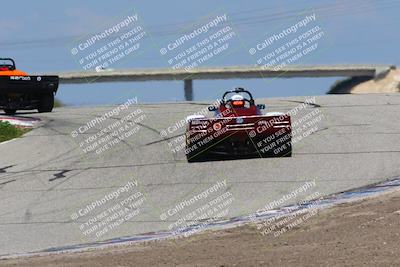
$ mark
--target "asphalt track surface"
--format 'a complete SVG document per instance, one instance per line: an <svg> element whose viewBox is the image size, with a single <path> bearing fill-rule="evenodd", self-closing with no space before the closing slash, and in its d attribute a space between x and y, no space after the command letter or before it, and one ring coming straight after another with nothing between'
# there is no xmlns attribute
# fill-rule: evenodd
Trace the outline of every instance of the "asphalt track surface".
<svg viewBox="0 0 400 267"><path fill-rule="evenodd" d="M43 119L40 126L19 139L0 144L0 255L29 252L61 246L79 244L155 231L166 230L182 216L203 205L205 199L197 201L176 214L161 220L159 216L183 201L187 200L226 179L226 185L212 196L218 196L227 190L235 200L229 205L228 217L253 213L272 201L277 200L308 182L315 180L315 185L307 192L287 200L284 204L296 202L313 193L326 195L400 176L400 94L386 95L340 95L320 96L316 98L317 105L307 105L303 111L294 116L293 121L299 121L303 115L318 109L324 116L318 124L318 130L294 144L292 158L261 158L195 163L188 164L182 150L173 154L167 140L160 136L160 132L191 114L207 107L207 103L141 104L130 106L129 112L140 109L146 114L137 132L99 155L93 152L85 153L79 145L81 141L101 130L104 125L97 125L86 133L73 138L70 133L96 117L100 116L116 107L111 106L75 108L71 107L56 109L53 113L41 114L31 113L22 115ZM133 180L137 180L138 186L131 191L141 192L145 197L139 213L112 230L99 237L83 234L80 228L93 214L97 214L116 203L116 198L97 208L90 214L74 220L70 216L90 204ZM307 97L288 97L257 101L267 105L267 110L286 112L301 104ZM183 134L184 126L173 133L168 133L167 138ZM108 120L116 121L128 113L125 112ZM305 124L299 123L297 127L301 128Z"/></svg>

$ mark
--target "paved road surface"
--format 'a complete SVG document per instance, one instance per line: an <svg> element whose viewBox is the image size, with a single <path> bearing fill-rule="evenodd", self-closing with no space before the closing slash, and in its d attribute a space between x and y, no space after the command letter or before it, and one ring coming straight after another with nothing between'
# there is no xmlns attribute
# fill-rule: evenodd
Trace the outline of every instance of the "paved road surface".
<svg viewBox="0 0 400 267"><path fill-rule="evenodd" d="M180 218L201 207L211 199L228 192L233 201L228 207L228 217L252 213L309 182L315 180L315 186L283 203L287 204L301 200L314 193L324 195L380 181L400 175L400 94L388 95L341 95L321 96L316 98L317 105L308 105L294 116L294 122L300 122L307 113L323 114L321 121L316 123L318 130L295 144L293 158L254 159L210 162L187 164L182 150L176 153L172 152L169 138L183 134L184 126L162 138L158 132L175 124L190 114L207 107L207 103L187 103L132 105L122 113L94 126L86 133L73 138L70 133L83 125L115 108L111 106L76 108L60 108L49 114L23 114L42 119L41 126L20 139L0 144L0 255L35 251L52 247L76 244L166 229L176 222ZM139 109L144 113L137 132L100 154L93 152L85 153L78 144L128 114ZM138 214L98 238L93 234L83 234L95 216L109 218L103 212L112 209L119 211L115 204L133 195L136 202L141 197L139 191L145 198ZM302 104L306 97L271 98L264 101L269 111L288 111ZM89 204L102 199L130 181L136 181L139 185L122 194L116 199L107 200L86 214L72 220L71 215L81 212ZM218 188L206 198L193 200L199 194L225 179L227 184ZM173 215L174 207L188 200L194 201ZM304 122L294 128L307 130ZM165 221L159 218L164 213L168 214ZM135 131L132 125L124 131Z"/></svg>

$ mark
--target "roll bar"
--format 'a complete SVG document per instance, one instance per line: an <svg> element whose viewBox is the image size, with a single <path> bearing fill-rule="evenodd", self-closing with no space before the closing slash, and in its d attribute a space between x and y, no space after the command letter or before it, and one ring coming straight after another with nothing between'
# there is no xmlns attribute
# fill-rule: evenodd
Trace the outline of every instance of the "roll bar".
<svg viewBox="0 0 400 267"><path fill-rule="evenodd" d="M254 101L252 94L248 91L243 88L239 87L235 88L234 90L226 91L222 97L221 101L223 102L221 103L225 103L224 100L226 96L227 95L231 93L244 93L248 94L250 98L249 100L252 106L253 105L255 104Z"/></svg>
<svg viewBox="0 0 400 267"><path fill-rule="evenodd" d="M16 65L14 60L10 58L0 58L0 61L10 61L12 63L12 67L11 70L15 70L16 69ZM0 65L2 65L1 62Z"/></svg>

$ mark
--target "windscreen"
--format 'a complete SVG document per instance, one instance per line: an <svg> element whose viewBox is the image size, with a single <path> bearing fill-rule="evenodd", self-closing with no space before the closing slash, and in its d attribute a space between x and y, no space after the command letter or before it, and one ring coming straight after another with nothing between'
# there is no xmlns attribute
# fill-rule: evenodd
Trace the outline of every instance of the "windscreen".
<svg viewBox="0 0 400 267"><path fill-rule="evenodd" d="M15 69L14 62L10 59L0 59L0 70L11 70Z"/></svg>

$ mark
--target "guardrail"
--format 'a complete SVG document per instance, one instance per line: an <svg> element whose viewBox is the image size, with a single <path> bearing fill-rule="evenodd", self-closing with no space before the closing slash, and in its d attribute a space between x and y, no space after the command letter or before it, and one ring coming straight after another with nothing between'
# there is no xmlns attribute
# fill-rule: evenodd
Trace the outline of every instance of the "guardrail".
<svg viewBox="0 0 400 267"><path fill-rule="evenodd" d="M267 68L260 66L215 67L205 68L200 68L187 70L181 69L176 70L172 69L141 69L119 70L103 70L98 72L92 71L54 73L60 77L60 83L65 84L95 83L104 82L120 82L143 81L180 80L184 80L184 91L186 100L193 100L193 80L216 79L238 79L271 78L315 77L344 77L365 76L376 77L396 67L388 65L326 65L314 66L288 66L281 68Z"/></svg>

